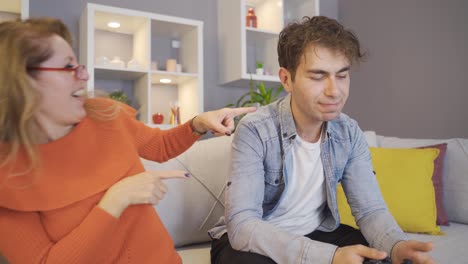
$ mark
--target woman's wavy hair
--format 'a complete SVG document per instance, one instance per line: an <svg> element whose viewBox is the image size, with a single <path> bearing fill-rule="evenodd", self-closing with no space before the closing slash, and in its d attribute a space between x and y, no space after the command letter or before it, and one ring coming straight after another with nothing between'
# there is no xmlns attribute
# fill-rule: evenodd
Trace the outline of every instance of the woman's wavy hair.
<svg viewBox="0 0 468 264"><path fill-rule="evenodd" d="M299 65L301 56L303 56L306 49L310 45L314 45L323 47L340 52L352 63L359 62L364 56L360 49L360 45L358 39L351 31L344 28L340 23L333 19L323 16L316 16L314 17L304 17L302 22L297 22L291 23L280 32L278 44L277 48L279 65L287 69L291 73L291 77L294 82L296 70Z"/></svg>
<svg viewBox="0 0 468 264"><path fill-rule="evenodd" d="M26 155L29 164L20 171L13 170L9 176L23 175L34 170L39 164L39 157L35 145L38 128L35 122L34 115L41 99L40 95L35 87L37 71L30 71L29 68L38 66L52 56L52 50L48 39L54 35L58 35L72 45L72 38L68 29L60 20L52 18L37 18L24 20L8 21L0 23L0 133L0 168L10 164L14 164L19 154ZM85 109L89 115L99 116L99 109L89 103L85 103ZM105 115L100 119L110 119L116 116L117 111L108 108L104 109Z"/></svg>

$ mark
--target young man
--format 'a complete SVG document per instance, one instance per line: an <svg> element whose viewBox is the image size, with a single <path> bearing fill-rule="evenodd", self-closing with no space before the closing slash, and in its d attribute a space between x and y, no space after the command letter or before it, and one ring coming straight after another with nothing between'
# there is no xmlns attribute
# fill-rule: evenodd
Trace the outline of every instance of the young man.
<svg viewBox="0 0 468 264"><path fill-rule="evenodd" d="M213 237L212 250L212 263L295 263L340 263L353 264L362 263L364 259L382 259L390 255L394 263L400 264L406 257L416 263L435 263L427 253L432 249L432 244L408 240L389 212L381 195L373 170L369 149L362 132L355 121L341 112L349 93L351 65L362 58L358 39L335 20L324 17L304 18L302 23L289 24L279 35L278 52L280 68L279 77L288 94L285 98L259 109L254 113L244 117L237 128L233 143L232 171L227 186L225 219L209 233ZM342 184L360 231L340 223L336 197L336 187L340 181Z"/></svg>

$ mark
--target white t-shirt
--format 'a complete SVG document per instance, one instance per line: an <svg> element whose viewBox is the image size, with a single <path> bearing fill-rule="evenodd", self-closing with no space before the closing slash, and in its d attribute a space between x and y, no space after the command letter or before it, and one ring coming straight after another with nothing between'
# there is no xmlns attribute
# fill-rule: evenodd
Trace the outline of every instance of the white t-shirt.
<svg viewBox="0 0 468 264"><path fill-rule="evenodd" d="M326 204L326 191L323 167L320 155L320 139L315 143L311 143L303 140L297 134L292 146L292 157L293 163L291 175L288 178L288 183L286 188L283 193L278 205L275 211L264 219L265 221L291 233L298 235L305 235L314 231L321 223L325 219L324 208Z"/></svg>

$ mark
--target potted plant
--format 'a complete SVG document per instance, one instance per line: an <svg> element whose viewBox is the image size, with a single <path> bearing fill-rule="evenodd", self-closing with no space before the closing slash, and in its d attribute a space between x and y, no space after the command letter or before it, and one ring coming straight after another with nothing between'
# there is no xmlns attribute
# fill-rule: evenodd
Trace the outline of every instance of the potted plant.
<svg viewBox="0 0 468 264"><path fill-rule="evenodd" d="M124 91L120 90L112 92L109 95L110 98L114 100L119 101L128 105L130 105L130 101L128 97L125 93Z"/></svg>
<svg viewBox="0 0 468 264"><path fill-rule="evenodd" d="M262 62L258 61L256 63L256 74L259 75L263 75L264 73L264 67Z"/></svg>
<svg viewBox="0 0 468 264"><path fill-rule="evenodd" d="M262 106L267 105L273 102L279 98L281 93L284 89L282 84L275 88L274 87L266 88L263 82L258 82L255 86L253 80L250 80L250 90L244 94L237 100L235 104L233 103L226 105L226 107L235 107ZM243 116L238 116L234 118L236 128L238 123Z"/></svg>

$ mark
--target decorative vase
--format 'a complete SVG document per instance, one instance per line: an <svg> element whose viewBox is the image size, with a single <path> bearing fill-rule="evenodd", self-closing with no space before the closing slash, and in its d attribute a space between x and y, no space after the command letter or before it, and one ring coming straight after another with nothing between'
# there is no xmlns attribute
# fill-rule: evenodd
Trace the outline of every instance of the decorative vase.
<svg viewBox="0 0 468 264"><path fill-rule="evenodd" d="M158 63L156 61L152 61L154 62L151 62L151 70L157 71L158 69Z"/></svg>
<svg viewBox="0 0 468 264"><path fill-rule="evenodd" d="M249 27L257 28L257 17L253 8L249 8L248 10L248 14L246 16L246 26Z"/></svg>
<svg viewBox="0 0 468 264"><path fill-rule="evenodd" d="M166 71L171 72L175 72L177 67L176 64L177 66L177 61L174 59L168 59L166 62Z"/></svg>
<svg viewBox="0 0 468 264"><path fill-rule="evenodd" d="M110 65L113 65L111 66L119 68L123 68L125 67L125 63L119 58L121 57L116 56L110 61Z"/></svg>
<svg viewBox="0 0 468 264"><path fill-rule="evenodd" d="M174 101L170 102L171 115L170 116L170 124L173 125L177 125L181 124L180 115L180 109L179 105L177 101Z"/></svg>
<svg viewBox="0 0 468 264"><path fill-rule="evenodd" d="M135 70L141 69L141 67L139 63L136 59L132 58L132 59L128 61L127 66L128 69L137 69Z"/></svg>
<svg viewBox="0 0 468 264"><path fill-rule="evenodd" d="M109 65L110 61L106 56L100 56L98 57L97 57L95 61L96 65L101 66L105 66Z"/></svg>
<svg viewBox="0 0 468 264"><path fill-rule="evenodd" d="M259 75L264 75L264 69L262 68L256 68L256 74Z"/></svg>

